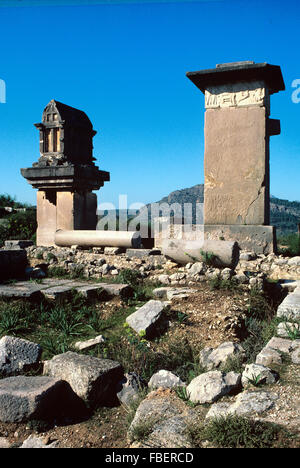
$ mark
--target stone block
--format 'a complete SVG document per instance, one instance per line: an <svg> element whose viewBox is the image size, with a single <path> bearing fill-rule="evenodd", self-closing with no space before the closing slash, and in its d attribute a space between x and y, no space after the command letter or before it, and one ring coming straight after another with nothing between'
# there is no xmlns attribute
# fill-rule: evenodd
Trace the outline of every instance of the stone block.
<svg viewBox="0 0 300 468"><path fill-rule="evenodd" d="M228 241L236 241L242 250L250 250L256 254L263 254L267 255L276 251L276 228L272 226L258 225L253 226L247 225L227 225L223 224L218 225L214 224L215 225L205 225L204 230L204 235L206 240L217 240L222 239Z"/></svg>
<svg viewBox="0 0 300 468"><path fill-rule="evenodd" d="M143 258L149 256L151 253L151 249L128 249L127 248L126 253L127 258Z"/></svg>
<svg viewBox="0 0 300 468"><path fill-rule="evenodd" d="M75 396L68 383L61 380L49 377L30 377L18 376L16 377L10 377L0 380L0 421L7 423L16 423L25 422L31 419L52 420L63 414L71 416L85 412L81 401Z"/></svg>
<svg viewBox="0 0 300 468"><path fill-rule="evenodd" d="M129 326L139 334L144 332L146 338L150 338L156 331L156 329L161 318L166 305L164 302L156 300L150 300L135 312L126 318L126 322Z"/></svg>
<svg viewBox="0 0 300 468"><path fill-rule="evenodd" d="M92 406L103 404L107 404L116 398L116 394L115 389L117 384L123 376L123 368L118 362L107 359L101 359L86 355L82 355L72 352L68 352L55 356L44 364L44 374L68 382L75 393L81 398L87 402Z"/></svg>

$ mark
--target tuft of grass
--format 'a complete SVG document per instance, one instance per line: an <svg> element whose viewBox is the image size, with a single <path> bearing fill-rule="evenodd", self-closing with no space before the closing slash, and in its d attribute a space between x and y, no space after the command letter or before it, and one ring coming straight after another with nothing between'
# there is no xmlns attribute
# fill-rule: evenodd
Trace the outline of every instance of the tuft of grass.
<svg viewBox="0 0 300 468"><path fill-rule="evenodd" d="M200 255L201 253L202 260L206 265L211 266L215 266L216 264L217 256L212 252L200 250Z"/></svg>
<svg viewBox="0 0 300 468"><path fill-rule="evenodd" d="M210 279L209 281L210 289L213 290L236 290L238 287L236 283L234 281L226 279L222 279L220 276L216 276L216 277Z"/></svg>
<svg viewBox="0 0 300 468"><path fill-rule="evenodd" d="M207 440L217 447L224 448L270 448L274 446L279 437L282 428L278 425L260 421L256 421L235 415L230 415L225 417L213 418L198 432L194 433L194 437L201 443L201 441Z"/></svg>
<svg viewBox="0 0 300 468"><path fill-rule="evenodd" d="M231 372L242 373L244 370L243 366L244 358L245 357L239 356L230 356L226 361L226 362L221 365L220 368L221 371L226 373Z"/></svg>
<svg viewBox="0 0 300 468"><path fill-rule="evenodd" d="M279 249L278 248L278 253L285 256L291 257L300 255L300 236L296 233L292 233L278 239L278 244L284 245L285 246Z"/></svg>

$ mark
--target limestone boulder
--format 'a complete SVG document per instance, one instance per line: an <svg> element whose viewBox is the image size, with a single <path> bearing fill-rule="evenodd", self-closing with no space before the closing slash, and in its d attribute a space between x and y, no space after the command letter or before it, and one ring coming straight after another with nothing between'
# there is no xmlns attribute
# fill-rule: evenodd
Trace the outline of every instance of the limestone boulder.
<svg viewBox="0 0 300 468"><path fill-rule="evenodd" d="M138 399L140 391L145 387L145 382L141 379L139 375L134 372L130 372L125 374L123 379L118 382L117 387L117 396L120 402L126 406L128 406Z"/></svg>
<svg viewBox="0 0 300 468"><path fill-rule="evenodd" d="M270 409L274 406L275 402L278 398L278 395L274 392L252 391L246 391L239 394L236 399L235 403L230 407L230 414L235 414L241 416L245 416L250 415L254 413L261 413Z"/></svg>
<svg viewBox="0 0 300 468"><path fill-rule="evenodd" d="M23 449L46 449L44 448L49 449L58 448L59 441L54 441L48 444L43 439L43 438L35 436L36 435L30 435L23 443L20 448Z"/></svg>
<svg viewBox="0 0 300 468"><path fill-rule="evenodd" d="M200 362L205 369L210 370L220 367L223 363L224 364L230 359L235 358L239 358L243 360L245 356L245 351L239 343L229 342L225 342L215 349L209 348L204 348L200 353Z"/></svg>
<svg viewBox="0 0 300 468"><path fill-rule="evenodd" d="M269 368L262 365L256 364L250 364L246 366L244 372L242 373L242 377L241 381L244 388L245 387L253 385L253 381L256 385L265 384L272 384L277 381L279 377L277 373Z"/></svg>
<svg viewBox="0 0 300 468"><path fill-rule="evenodd" d="M161 370L154 374L153 374L148 383L148 387L152 389L156 389L161 387L164 388L172 388L180 386L185 386L184 382L177 376L171 372L166 370Z"/></svg>
<svg viewBox="0 0 300 468"><path fill-rule="evenodd" d="M194 403L198 403L202 404L209 403L213 403L225 395L240 388L241 379L241 375L233 372L230 372L226 374L219 371L210 371L199 376L193 379L187 387L187 393L190 400Z"/></svg>
<svg viewBox="0 0 300 468"><path fill-rule="evenodd" d="M273 392L251 391L244 391L237 396L234 403L222 402L217 403L213 404L206 415L206 419L214 418L225 417L229 415L235 415L247 417L248 416L254 416L269 410L273 408L275 403L278 398L277 394Z"/></svg>
<svg viewBox="0 0 300 468"><path fill-rule="evenodd" d="M295 291L294 293L289 293L279 306L277 310L277 316L280 317L286 318L288 320L293 319L291 320L296 320L300 319L300 293L299 293Z"/></svg>
<svg viewBox="0 0 300 468"><path fill-rule="evenodd" d="M130 443L135 442L134 447L145 448L192 448L192 442L190 437L189 428L191 421L195 420L196 416L195 412L191 410L173 393L166 389L165 390L159 389L148 394L146 398L140 404L128 431L128 436Z"/></svg>

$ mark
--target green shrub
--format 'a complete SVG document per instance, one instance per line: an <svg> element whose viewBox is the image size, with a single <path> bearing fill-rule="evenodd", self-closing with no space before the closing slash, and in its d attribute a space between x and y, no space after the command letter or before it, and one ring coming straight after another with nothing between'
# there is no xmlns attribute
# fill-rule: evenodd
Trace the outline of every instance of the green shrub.
<svg viewBox="0 0 300 468"><path fill-rule="evenodd" d="M284 247L279 248L279 253L286 256L296 256L300 255L300 236L296 233L292 233L278 239L278 244L280 244L284 246Z"/></svg>
<svg viewBox="0 0 300 468"><path fill-rule="evenodd" d="M7 238L12 239L23 239L28 240L32 238L35 233L37 228L36 215L35 210L26 210L28 211L14 213L7 218L7 227L6 225L7 233Z"/></svg>
<svg viewBox="0 0 300 468"><path fill-rule="evenodd" d="M281 430L280 426L262 421L256 421L242 417L233 415L230 416L211 419L204 427L201 432L201 436L202 440L207 440L214 444L215 446L223 448L271 448L278 439L279 434Z"/></svg>

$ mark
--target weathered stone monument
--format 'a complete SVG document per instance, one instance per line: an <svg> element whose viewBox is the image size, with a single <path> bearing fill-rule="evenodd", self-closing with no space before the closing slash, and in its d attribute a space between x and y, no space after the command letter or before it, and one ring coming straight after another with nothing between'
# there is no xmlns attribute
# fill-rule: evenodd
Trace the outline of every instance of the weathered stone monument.
<svg viewBox="0 0 300 468"><path fill-rule="evenodd" d="M32 167L21 169L21 173L33 187L38 189L37 196L37 245L48 246L54 245L55 233L58 229L67 230L95 230L97 221L96 215L97 205L97 196L91 191L100 189L104 182L110 180L109 172L102 171L94 164L92 140L96 133L88 117L84 112L56 101L52 99L44 110L41 123L35 124L40 133L40 158Z"/></svg>
<svg viewBox="0 0 300 468"><path fill-rule="evenodd" d="M205 143L204 166L205 181L204 188L204 235L206 239L217 240L221 239L238 241L241 248L263 253L273 252L275 245L275 228L269 225L270 208L269 143L270 136L280 134L280 120L269 119L270 111L270 95L285 89L280 67L264 63L256 63L248 61L216 65L215 69L203 70L187 73L187 77L205 94Z"/></svg>

